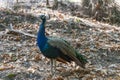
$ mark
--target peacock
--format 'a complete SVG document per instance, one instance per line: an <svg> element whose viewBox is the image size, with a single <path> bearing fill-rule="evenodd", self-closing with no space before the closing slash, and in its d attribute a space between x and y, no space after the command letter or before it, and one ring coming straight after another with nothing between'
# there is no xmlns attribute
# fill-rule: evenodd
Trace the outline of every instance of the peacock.
<svg viewBox="0 0 120 80"><path fill-rule="evenodd" d="M87 62L86 58L81 54L76 51L71 45L70 47L70 43L69 43L63 39L61 39L53 37L47 37L45 34L45 30L46 16L44 15L40 15L40 18L42 21L40 25L39 30L37 36L37 44L40 50L43 55L51 60L51 73L54 74L53 70L57 69L56 68L56 60L64 63L68 62L72 62L73 61L78 65L83 68L85 68L85 65Z"/></svg>

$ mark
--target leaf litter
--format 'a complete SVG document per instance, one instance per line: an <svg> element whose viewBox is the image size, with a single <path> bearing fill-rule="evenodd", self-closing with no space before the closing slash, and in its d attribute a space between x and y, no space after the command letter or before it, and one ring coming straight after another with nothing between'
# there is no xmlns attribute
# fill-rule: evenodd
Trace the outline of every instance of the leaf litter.
<svg viewBox="0 0 120 80"><path fill-rule="evenodd" d="M43 9L38 9L31 11L31 14L36 14L36 15L44 13L50 14L51 18L51 19L47 21L46 26L46 32L47 36L53 36L67 40L73 47L77 49L77 51L81 53L86 56L89 62L86 66L86 70L83 70L79 68L76 69L73 65L74 65L74 63L70 64L66 64L58 62L57 63L57 70L56 74L57 76L53 79L50 74L50 60L46 58L42 55L41 54L37 46L36 45L36 39L31 37L20 34L12 33L9 32L0 34L0 54L1 52L0 58L1 62L0 63L0 78L3 79L8 76L18 80L34 79L35 80L52 80L50 79L57 80L76 80L80 79L85 80L119 80L120 78L120 28L116 26L112 26L106 23L102 23L95 21L85 19L72 16L69 15L58 10L53 12L51 9L47 9L40 7ZM37 20L32 23L32 19L26 19L25 16L22 14L13 13L17 15L15 17L14 15L10 16L12 12L5 14L3 15L5 16L0 15L5 19L1 20L4 25L8 24L5 20L9 19L10 18L13 23L13 29L36 35L39 27L40 21L41 20ZM7 28L3 29L0 29L4 32L5 32ZM23 18L26 21L22 21Z"/></svg>

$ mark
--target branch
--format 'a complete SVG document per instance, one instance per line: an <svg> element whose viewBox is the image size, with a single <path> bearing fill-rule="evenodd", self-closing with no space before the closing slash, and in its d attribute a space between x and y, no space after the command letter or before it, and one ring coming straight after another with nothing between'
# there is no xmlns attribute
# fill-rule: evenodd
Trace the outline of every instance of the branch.
<svg viewBox="0 0 120 80"><path fill-rule="evenodd" d="M38 37L32 34L26 33L22 31L18 30L13 30L15 29L11 30L8 31L12 32L22 34L29 37L35 38Z"/></svg>
<svg viewBox="0 0 120 80"><path fill-rule="evenodd" d="M8 30L11 32L15 33L22 34L29 37L36 38L37 36L32 34L26 33L22 31L13 29L13 27L11 23L8 27Z"/></svg>

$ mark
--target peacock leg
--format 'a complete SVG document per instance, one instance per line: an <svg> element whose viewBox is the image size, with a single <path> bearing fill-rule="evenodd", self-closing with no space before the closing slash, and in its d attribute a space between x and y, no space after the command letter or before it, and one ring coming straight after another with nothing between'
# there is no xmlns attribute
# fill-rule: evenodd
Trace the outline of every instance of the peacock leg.
<svg viewBox="0 0 120 80"><path fill-rule="evenodd" d="M53 60L54 64L54 74L56 74L56 59Z"/></svg>
<svg viewBox="0 0 120 80"><path fill-rule="evenodd" d="M56 77L56 59L51 59L51 73L53 78Z"/></svg>
<svg viewBox="0 0 120 80"><path fill-rule="evenodd" d="M51 59L51 74L54 75L53 66L53 59Z"/></svg>

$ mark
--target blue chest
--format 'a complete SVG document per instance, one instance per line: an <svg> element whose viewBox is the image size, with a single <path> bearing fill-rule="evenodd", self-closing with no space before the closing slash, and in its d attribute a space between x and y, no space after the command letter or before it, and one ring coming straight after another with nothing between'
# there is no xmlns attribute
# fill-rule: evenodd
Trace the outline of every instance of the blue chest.
<svg viewBox="0 0 120 80"><path fill-rule="evenodd" d="M39 47L42 52L44 49L44 47L47 41L47 38L38 36L37 39L37 44Z"/></svg>
<svg viewBox="0 0 120 80"><path fill-rule="evenodd" d="M58 56L59 51L47 43L48 39L46 39L38 38L37 41L38 46L43 55L49 58L55 58L59 56L59 54Z"/></svg>

